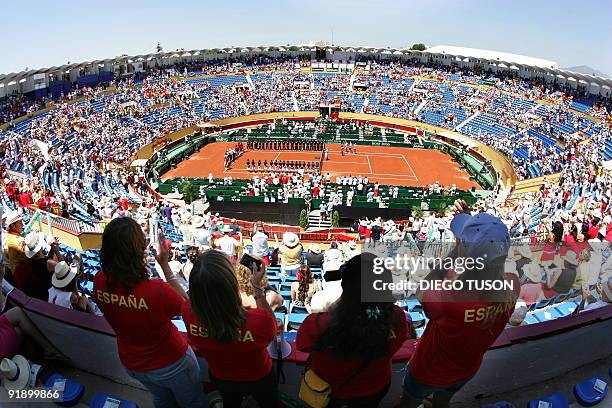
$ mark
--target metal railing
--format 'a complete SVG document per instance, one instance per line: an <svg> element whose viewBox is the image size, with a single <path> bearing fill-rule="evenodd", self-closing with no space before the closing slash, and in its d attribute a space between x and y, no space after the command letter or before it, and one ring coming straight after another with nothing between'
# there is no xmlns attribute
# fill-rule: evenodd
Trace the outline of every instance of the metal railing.
<svg viewBox="0 0 612 408"><path fill-rule="evenodd" d="M38 209L36 211L30 210L25 210L30 220L25 230L26 233L34 229L34 226L38 225L38 230L43 231L43 223L47 224L47 228L50 233L50 227L60 229L75 235L83 233L103 233L104 227L102 223L89 224L82 221L69 219L42 210Z"/></svg>

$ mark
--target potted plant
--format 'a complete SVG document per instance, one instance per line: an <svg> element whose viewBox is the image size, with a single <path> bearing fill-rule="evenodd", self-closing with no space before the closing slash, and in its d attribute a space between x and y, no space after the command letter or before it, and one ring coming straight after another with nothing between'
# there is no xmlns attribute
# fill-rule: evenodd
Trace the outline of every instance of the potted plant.
<svg viewBox="0 0 612 408"><path fill-rule="evenodd" d="M336 209L334 212L333 210L331 224L333 228L335 228L339 227L340 221L340 215L338 211Z"/></svg>
<svg viewBox="0 0 612 408"><path fill-rule="evenodd" d="M304 230L308 225L308 213L306 209L302 209L300 212L299 219L299 225L302 230Z"/></svg>

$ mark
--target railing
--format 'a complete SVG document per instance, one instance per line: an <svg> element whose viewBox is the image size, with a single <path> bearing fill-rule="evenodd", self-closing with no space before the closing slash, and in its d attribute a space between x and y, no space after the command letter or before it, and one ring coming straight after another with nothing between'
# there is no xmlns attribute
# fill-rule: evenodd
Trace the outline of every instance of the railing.
<svg viewBox="0 0 612 408"><path fill-rule="evenodd" d="M39 209L35 211L28 209L26 212L31 220L26 228L26 232L30 231L37 222L40 231L43 231L42 223L47 224L47 228L51 227L60 229L75 235L83 233L102 233L104 228L102 223L87 224L83 221L68 219Z"/></svg>

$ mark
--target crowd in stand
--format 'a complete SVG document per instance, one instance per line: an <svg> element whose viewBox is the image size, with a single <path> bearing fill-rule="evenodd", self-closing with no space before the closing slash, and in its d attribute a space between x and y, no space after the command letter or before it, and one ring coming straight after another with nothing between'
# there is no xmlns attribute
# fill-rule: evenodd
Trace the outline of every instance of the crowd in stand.
<svg viewBox="0 0 612 408"><path fill-rule="evenodd" d="M0 155L3 159L2 196L4 210L3 259L0 276L31 297L62 307L103 316L116 333L119 358L131 377L145 384L157 406L205 407L209 397L203 393L201 370L206 368L226 407L239 406L248 394L266 408L279 405L276 369L267 348L279 329L273 312L286 307L280 294L267 282L265 265L279 265L282 278L292 277L290 308L304 308L309 314L298 330L295 347L312 356L301 395L304 399L329 398L329 407L376 407L390 390L392 355L416 334L404 311L389 296L370 303L361 302L362 268L373 268L373 256L359 253L356 242L332 243L324 251L319 244L306 245L295 232L272 237L259 222L249 238L234 221L157 200L143 188L143 175L125 170L134 152L168 133L212 118L293 109L293 89L299 108L318 109L320 103L340 98L351 108L350 75L313 77L297 71L294 59L261 60L237 64L219 61L202 66L178 66L171 72L152 72L135 88L132 80L118 81L113 95L86 88L65 96L48 114L34 118L24 130L1 134ZM424 120L427 111L444 116L439 126L453 129L460 125L456 108L494 117L490 132L469 123L457 129L511 156L521 179L529 177L528 167L536 164L544 174L560 173L559 180L547 179L539 190L519 196L500 207L493 196L481 200L470 210L459 202L457 212L413 214L401 223L378 218L357 220L352 228L369 252L386 244L419 252L434 243L457 237L462 255L487 254L487 276L522 283L499 299L479 298L474 307L493 305L501 310L478 324L466 318L464 309L451 302L449 313L435 290L418 294L429 320L410 361L403 385L402 407L417 407L429 394L434 394L434 406L442 406L478 372L483 355L507 324L523 324L528 305L575 290L581 291L581 304L575 312L608 306L612 300L612 240L611 175L600 167L610 128L568 111L574 96L569 89L558 90L512 78L490 78L486 74L392 63L371 63L368 71L357 69L358 81L368 81L368 104L362 112ZM339 176L333 185L329 176L290 174L291 164L266 161L249 166L271 174L253 177L245 195L268 195L277 187L275 200L321 197L320 216L328 218L336 205L350 205L355 194L382 204L398 195L397 187L381 186L361 176ZM110 221L104 231L100 256L101 270L94 276L86 276L83 259L61 252L58 241L36 230L24 234L23 208L39 208L67 217L81 211L96 220ZM0 375L6 388L32 386L29 361L18 355L27 337L42 351L41 360L67 360L19 307L6 307L0 291ZM189 78L199 74L240 73L247 70L290 71L254 81L255 89L239 90L232 86L176 80L174 74ZM40 109L47 100L29 102L15 95L0 101L0 123ZM541 256L534 262L529 245L521 246L508 255L480 243L493 239L509 244L511 237L541 243ZM247 267L239 261L249 239L252 253L264 266ZM605 121L610 117L609 105L598 103L587 114ZM563 151L526 131L530 128L563 141ZM173 243L157 231L162 220L182 236ZM433 270L427 278L461 278L452 270ZM436 183L423 189L423 194L455 191ZM171 321L181 315L188 331L184 338ZM300 141L299 146L319 151L320 141ZM312 124L295 125L290 134L304 134ZM94 290L87 294L78 283L93 280ZM559 123L571 123L572 133L556 130ZM329 395L320 395L315 385L329 385ZM494 87L477 88L485 79L497 83ZM442 89L440 80L460 85ZM545 100L547 105L515 102ZM82 95L86 102L67 102ZM16 176L8 171L15 170L27 177ZM527 157L514 155L521 148Z"/></svg>
<svg viewBox="0 0 612 408"><path fill-rule="evenodd" d="M207 368L210 381L228 407L241 407L243 398L250 395L262 406L278 406L277 368L268 349L278 330L273 311L286 307L275 288L266 281L266 265L279 265L281 277L296 277L291 286L290 309L303 307L309 314L298 330L294 347L312 356L305 378L330 384L329 406L377 406L390 389L392 357L405 342L415 338L415 328L390 293L373 302L363 303L363 268L374 269L374 256L366 252L375 251L379 241L393 246L423 231L448 231L459 239L462 254L474 257L486 254L485 274L472 276L511 280L514 290L448 304L457 314L440 307L440 296L457 296L428 290L417 295L430 320L417 345L404 379L401 407L416 407L431 393L437 401L433 406L442 407L477 373L484 353L508 324L519 324L525 307L543 298L538 292L554 297L574 287L584 291L579 310L608 306L612 298L612 265L607 242L612 242L610 208L591 210L579 230L573 231L577 218L571 217L554 222L538 261L533 260L528 246L511 248L509 232L504 222L480 205L470 209L460 201L445 215L417 217L399 225L389 221L364 219L354 227L366 240L361 256L355 242L333 243L324 251L317 243L306 246L293 231L271 238L264 224L257 222L250 238L250 253L263 263L248 267L239 259L244 249L244 233L234 220L168 203L142 205L129 216L118 216L107 226L102 237L101 270L94 275L91 299L83 295L75 283L81 274L81 259L68 259L42 233L32 232L22 239L23 219L18 212L5 213L4 222L8 229L4 239L11 283L29 295L63 307L103 315L116 332L119 358L129 374L148 388L156 406L207 406L210 395L203 394L201 369ZM15 357L23 335L37 341L47 360L66 360L37 330L20 308L11 308L0 316L4 365L23 363L22 357ZM490 304L503 309L482 324L465 318L465 302L480 307ZM182 235L180 246L188 254L185 262L178 261L181 250L153 228L159 219L172 224ZM299 396L309 403L320 397L315 386L302 385ZM448 279L455 271L433 269L425 279ZM181 336L171 319L181 315L187 329L187 338ZM393 281L393 270L372 278ZM4 369L5 384L18 387ZM493 239L503 247L483 245ZM448 327L462 327L448 335ZM462 345L462 353L451 352Z"/></svg>

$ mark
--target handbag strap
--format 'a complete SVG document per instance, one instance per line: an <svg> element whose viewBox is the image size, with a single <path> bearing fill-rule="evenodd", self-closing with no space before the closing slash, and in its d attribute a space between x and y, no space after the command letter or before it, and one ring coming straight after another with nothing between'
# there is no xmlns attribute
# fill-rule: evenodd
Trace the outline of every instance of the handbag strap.
<svg viewBox="0 0 612 408"><path fill-rule="evenodd" d="M356 371L336 389L332 389L332 392L337 392L341 390L360 374L365 371L365 369L369 366L372 361L371 359L368 359L363 361L358 370ZM312 357L313 356L309 355L306 361L306 370L308 370L310 365L312 362Z"/></svg>
<svg viewBox="0 0 612 408"><path fill-rule="evenodd" d="M363 361L358 370L356 371L336 389L332 389L332 392L337 392L341 390L346 386L360 374L364 372L367 367L369 366L372 361L371 359L368 359Z"/></svg>

